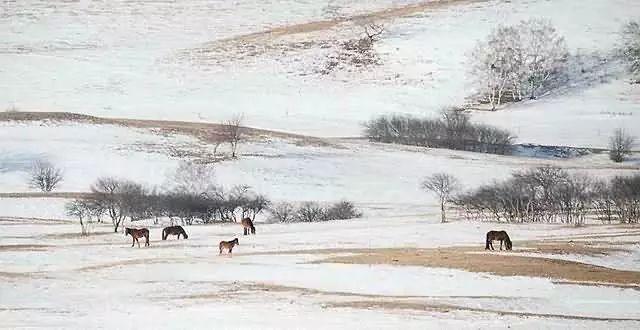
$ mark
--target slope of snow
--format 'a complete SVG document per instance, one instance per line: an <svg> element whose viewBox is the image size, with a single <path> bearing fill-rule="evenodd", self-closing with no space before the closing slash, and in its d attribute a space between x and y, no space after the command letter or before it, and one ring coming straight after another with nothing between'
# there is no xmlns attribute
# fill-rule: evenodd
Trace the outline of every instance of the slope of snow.
<svg viewBox="0 0 640 330"><path fill-rule="evenodd" d="M155 2L108 2L96 3L57 1L51 2L23 1L4 4L4 13L0 18L0 88L0 107L80 112L104 116L220 121L235 113L244 113L250 126L327 136L358 135L361 122L381 113L398 112L433 115L443 106L462 103L470 91L465 66L467 52L496 25L534 17L548 17L566 37L571 50L586 53L597 51L608 53L615 46L620 25L640 12L640 3L633 0L594 0L580 4L570 0L546 1L481 1L468 4L455 4L387 22L387 33L378 47L386 64L369 72L339 74L335 76L301 75L320 62L327 51L319 48L285 54L268 54L244 61L206 64L175 60L175 53L214 41L275 27L326 19L419 2L415 1L292 1L258 2L249 0L208 2L191 0L177 3ZM618 79L607 85L524 105L512 114L481 114L478 119L513 129L523 142L602 146L603 137L614 127L623 126L635 131L640 125L637 114L620 119L602 112L638 113L638 90ZM359 29L348 25L334 30L316 32L322 38L357 34ZM237 55L231 50L225 57L232 59ZM295 40L314 39L303 34ZM565 128L572 121L584 123Z"/></svg>

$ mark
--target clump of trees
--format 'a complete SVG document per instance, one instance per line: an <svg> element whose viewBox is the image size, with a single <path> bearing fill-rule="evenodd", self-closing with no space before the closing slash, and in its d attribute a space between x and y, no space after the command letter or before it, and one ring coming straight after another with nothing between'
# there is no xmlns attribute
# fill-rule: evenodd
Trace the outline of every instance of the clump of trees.
<svg viewBox="0 0 640 330"><path fill-rule="evenodd" d="M249 217L253 219L270 205L269 199L265 196L252 191L249 186L243 185L235 186L227 191L222 187L213 184L213 168L206 165L182 163L178 168L175 174L170 177L168 188L164 191L148 188L136 182L112 177L99 178L91 187L91 193L88 197L75 200L67 204L68 214L79 218L84 231L84 223L93 219L100 219L103 215L111 220L115 233L126 220L131 221L154 218L157 222L160 217L167 217L179 221L183 224L222 222L233 222L242 217Z"/></svg>
<svg viewBox="0 0 640 330"><path fill-rule="evenodd" d="M458 196L454 200L454 204L458 206L468 218L481 220L486 219L509 222L533 222L562 223L582 225L589 215L608 222L617 221L621 223L636 223L640 221L640 175L630 176L618 176L609 181L597 181L585 175L573 174L556 167L542 167L513 174L511 178L503 182L495 182Z"/></svg>
<svg viewBox="0 0 640 330"><path fill-rule="evenodd" d="M625 157L631 154L633 148L636 140L634 136L629 135L624 129L618 129L614 131L614 135L610 137L609 144L609 158L615 162L620 162L624 161Z"/></svg>
<svg viewBox="0 0 640 330"><path fill-rule="evenodd" d="M269 221L282 223L303 222L320 222L334 220L343 220L363 217L362 214L351 201L340 201L326 206L316 202L306 202L299 205L295 205L287 202L278 203L269 209L271 216Z"/></svg>
<svg viewBox="0 0 640 330"><path fill-rule="evenodd" d="M565 40L548 20L538 19L530 19L513 26L499 26L490 33L486 40L480 41L470 54L470 73L479 92L479 101L490 104L492 110L506 102L517 102L522 100L526 97L533 99L557 86L562 81L566 74L569 54Z"/></svg>
<svg viewBox="0 0 640 330"><path fill-rule="evenodd" d="M39 189L43 192L50 192L54 190L63 179L63 175L62 170L56 167L48 161L36 160L32 166L29 173L29 184L31 188Z"/></svg>
<svg viewBox="0 0 640 330"><path fill-rule="evenodd" d="M622 31L622 52L623 56L629 65L629 69L634 78L634 83L640 83L640 21L632 21L625 24Z"/></svg>
<svg viewBox="0 0 640 330"><path fill-rule="evenodd" d="M381 116L369 121L364 124L364 136L371 141L387 143L394 143L427 147L436 148L444 148L488 153L505 154L511 154L515 136L506 130L487 125L471 123L469 115L460 109L446 109L441 112L441 117L433 119L427 118L415 118L410 116L397 114Z"/></svg>

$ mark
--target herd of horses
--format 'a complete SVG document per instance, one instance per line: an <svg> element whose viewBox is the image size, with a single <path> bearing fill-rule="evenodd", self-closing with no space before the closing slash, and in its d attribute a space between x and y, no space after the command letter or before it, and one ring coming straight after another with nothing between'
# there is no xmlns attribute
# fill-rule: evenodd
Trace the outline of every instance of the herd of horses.
<svg viewBox="0 0 640 330"><path fill-rule="evenodd" d="M135 247L136 242L139 248L140 246L139 238L145 238L145 246L149 246L149 229L145 228L138 229L134 228L125 228L125 236L131 235L132 239L132 243L131 247ZM162 231L162 240L166 240L169 235L176 236L179 241L181 235L184 239L188 239L188 235L182 226L176 225L174 226L165 227ZM229 241L221 241L219 244L219 251L221 255L225 249L228 254L232 254L233 247L239 244L239 240L236 238ZM250 218L244 218L241 222L243 229L244 235L255 234L256 232L253 222Z"/></svg>
<svg viewBox="0 0 640 330"><path fill-rule="evenodd" d="M493 241L500 241L500 249L501 251L504 243L506 250L512 250L512 242L506 231L492 231L494 230L487 232L485 250L494 250ZM149 246L149 230L146 228L139 229L131 228L125 228L125 236L131 235L133 240L131 247L134 247L136 242L140 248L139 238L145 237L145 246ZM174 226L165 227L162 232L162 240L166 240L169 235L177 236L178 241L182 235L184 239L188 239L188 235L182 226L176 225ZM229 241L221 241L219 244L219 254L222 254L225 249L230 256L235 245L239 245L239 240L236 238ZM253 222L250 218L243 218L240 223L243 228L243 235L254 234L255 236L256 231Z"/></svg>

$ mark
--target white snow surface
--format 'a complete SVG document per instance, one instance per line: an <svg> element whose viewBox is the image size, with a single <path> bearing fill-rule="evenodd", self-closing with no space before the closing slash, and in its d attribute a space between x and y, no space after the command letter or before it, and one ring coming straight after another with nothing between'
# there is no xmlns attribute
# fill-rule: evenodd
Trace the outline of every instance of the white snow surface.
<svg viewBox="0 0 640 330"><path fill-rule="evenodd" d="M324 136L351 136L360 134L361 122L379 114L396 112L433 116L444 106L462 104L471 91L466 73L466 57L473 46L499 24L516 23L523 19L543 17L549 19L566 38L571 51L583 54L611 54L618 43L621 25L640 13L640 2L633 0L593 0L583 3L567 0L545 1L541 0L487 1L446 5L417 14L385 22L387 31L378 46L384 65L365 72L349 72L326 76L307 75L312 68L321 62L327 51L319 47L286 53L268 53L240 61L234 49L212 53L225 61L210 63L178 59L177 54L222 40L284 26L364 13L423 1L414 0L336 1L212 1L190 0L177 2L135 1L90 2L86 1L41 1L3 2L0 26L0 107L11 109L65 111L115 117L220 121L236 113L244 113L249 126ZM639 88L628 84L625 76L613 75L597 83L517 106L495 114L477 113L476 119L512 129L522 142L603 147L612 128L624 127L638 134ZM290 37L300 41L352 36L360 31L352 24L343 24L333 29ZM261 40L256 46L259 51L265 47ZM282 41L277 38L266 42L276 44Z"/></svg>

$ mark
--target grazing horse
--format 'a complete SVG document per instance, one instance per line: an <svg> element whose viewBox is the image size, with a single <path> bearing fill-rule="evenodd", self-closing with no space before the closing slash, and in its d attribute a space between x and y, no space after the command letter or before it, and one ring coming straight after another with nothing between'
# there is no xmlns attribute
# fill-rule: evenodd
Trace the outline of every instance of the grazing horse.
<svg viewBox="0 0 640 330"><path fill-rule="evenodd" d="M512 243L506 231L489 231L486 235L486 243L485 250L490 250L488 249L494 250L492 243L492 241L499 240L500 242L500 250L502 250L502 244L504 240L506 250L512 250Z"/></svg>
<svg viewBox="0 0 640 330"><path fill-rule="evenodd" d="M138 243L138 247L140 247L140 244L138 238L141 237L145 237L146 239L145 246L149 246L149 230L145 228L141 229L129 228L125 228L125 236L130 235L131 235L133 240L132 243L132 248L136 242Z"/></svg>
<svg viewBox="0 0 640 330"><path fill-rule="evenodd" d="M228 252L231 256L232 252L232 248L233 249L235 245L239 245L238 237L233 240L229 241L221 241L219 244L219 253L221 256L223 249L229 250L228 251Z"/></svg>
<svg viewBox="0 0 640 330"><path fill-rule="evenodd" d="M180 234L181 236L182 234L184 239L188 239L188 236L186 232L183 228L183 227L178 225L176 226L172 226L164 228L162 232L162 240L166 240L169 235L177 235L177 239L179 240L180 238Z"/></svg>
<svg viewBox="0 0 640 330"><path fill-rule="evenodd" d="M248 217L241 220L241 222L242 228L243 226L244 235L248 235L250 231L251 234L255 234L255 227L252 220Z"/></svg>

